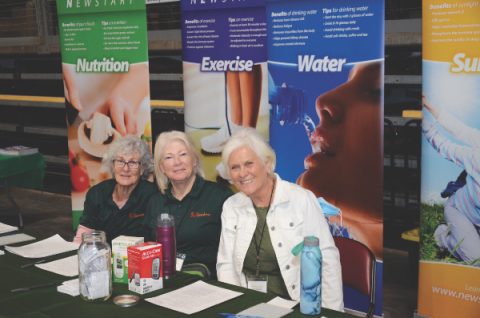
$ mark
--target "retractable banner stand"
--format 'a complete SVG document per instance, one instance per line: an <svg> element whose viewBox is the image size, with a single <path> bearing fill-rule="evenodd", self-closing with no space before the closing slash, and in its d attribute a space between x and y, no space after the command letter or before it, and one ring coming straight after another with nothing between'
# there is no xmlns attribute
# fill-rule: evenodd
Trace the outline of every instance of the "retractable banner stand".
<svg viewBox="0 0 480 318"><path fill-rule="evenodd" d="M439 318L444 317L474 318L480 316L480 46L480 1L423 0L423 134L422 138L421 237L419 278L418 311L422 316Z"/></svg>
<svg viewBox="0 0 480 318"><path fill-rule="evenodd" d="M69 160L72 185L72 201L74 228L82 211L86 193L90 187L110 177L109 172L101 170L101 160L110 145L123 136L129 134L141 136L150 143L151 137L149 85L148 49L145 0L107 1L84 1L58 0L57 4L68 127Z"/></svg>
<svg viewBox="0 0 480 318"><path fill-rule="evenodd" d="M223 166L219 165L221 152L226 139L241 127L254 127L267 138L268 134L268 99L267 92L266 47L267 29L265 19L265 0L223 1L181 0L182 20L183 63L185 114L185 129L202 154L201 159L207 178L213 180L219 175L226 178Z"/></svg>
<svg viewBox="0 0 480 318"><path fill-rule="evenodd" d="M355 285L344 277L344 293L345 307L353 311L364 312L368 310L370 297L367 293L370 286L375 286L375 315L381 315L382 302L383 242L383 215L382 211L383 193L383 93L384 23L384 2L376 0L353 0L267 1L269 99L271 107L270 126L270 141L277 154L277 171L285 178L310 190L317 196L330 223L334 236L341 236L364 243L356 245L360 249L367 247L366 252L361 251L356 264L350 264L346 259L342 265L345 273L351 266L360 268L361 264L368 264L369 249L376 259L376 273L367 269L364 277L358 277L358 281L364 281L365 295L350 287Z"/></svg>

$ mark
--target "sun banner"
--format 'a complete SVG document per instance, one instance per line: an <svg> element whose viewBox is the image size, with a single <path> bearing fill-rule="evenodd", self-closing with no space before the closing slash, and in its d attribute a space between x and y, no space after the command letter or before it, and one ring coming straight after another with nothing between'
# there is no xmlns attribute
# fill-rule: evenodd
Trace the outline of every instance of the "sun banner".
<svg viewBox="0 0 480 318"><path fill-rule="evenodd" d="M480 1L425 0L423 4L423 107L422 141L421 234L418 303L418 314L427 317L456 317L469 318L478 317L480 310L480 89Z"/></svg>
<svg viewBox="0 0 480 318"><path fill-rule="evenodd" d="M86 193L90 187L110 177L107 172L100 170L101 160L110 145L122 136L129 134L139 136L151 143L149 72L148 63L148 48L145 0L111 1L85 1L57 0L57 6L62 64L67 115L69 158L72 187L72 206L75 225L82 211Z"/></svg>

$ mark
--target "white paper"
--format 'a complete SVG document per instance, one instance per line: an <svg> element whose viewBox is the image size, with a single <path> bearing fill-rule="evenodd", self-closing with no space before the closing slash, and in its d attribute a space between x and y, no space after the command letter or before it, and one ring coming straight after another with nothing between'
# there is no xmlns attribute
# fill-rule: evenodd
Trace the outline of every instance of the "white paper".
<svg viewBox="0 0 480 318"><path fill-rule="evenodd" d="M6 246L5 249L10 252L26 258L40 258L58 254L70 251L77 250L80 244L66 241L57 234L49 238L30 244L17 247Z"/></svg>
<svg viewBox="0 0 480 318"><path fill-rule="evenodd" d="M78 265L78 258L77 254L72 256L68 257L42 264L36 264L35 266L41 269L55 273L61 275L71 277L77 276L79 274Z"/></svg>
<svg viewBox="0 0 480 318"><path fill-rule="evenodd" d="M18 227L8 225L0 222L0 234L11 232L18 230Z"/></svg>
<svg viewBox="0 0 480 318"><path fill-rule="evenodd" d="M18 234L9 235L5 236L0 236L0 246L4 245L17 243L26 241L35 240L35 237L22 233L18 233ZM7 249L8 250L6 246L5 249Z"/></svg>
<svg viewBox="0 0 480 318"><path fill-rule="evenodd" d="M57 287L57 291L63 293L68 294L72 296L77 296L80 294L79 289L79 279L77 278L75 279L69 280L62 283L62 285L58 286Z"/></svg>
<svg viewBox="0 0 480 318"><path fill-rule="evenodd" d="M279 318L291 313L293 309L286 308L273 305L264 303L260 303L247 309L240 312L236 315L242 315L247 316L267 318Z"/></svg>
<svg viewBox="0 0 480 318"><path fill-rule="evenodd" d="M0 255L4 255L6 253L2 250L0 250Z"/></svg>
<svg viewBox="0 0 480 318"><path fill-rule="evenodd" d="M276 297L273 299L266 303L272 305L273 305L285 308L291 308L295 307L298 303L298 301L290 300L285 299L280 297Z"/></svg>
<svg viewBox="0 0 480 318"><path fill-rule="evenodd" d="M243 293L230 290L208 284L202 281L198 281L194 283L168 293L151 298L144 299L153 304L187 314L192 314L242 295Z"/></svg>

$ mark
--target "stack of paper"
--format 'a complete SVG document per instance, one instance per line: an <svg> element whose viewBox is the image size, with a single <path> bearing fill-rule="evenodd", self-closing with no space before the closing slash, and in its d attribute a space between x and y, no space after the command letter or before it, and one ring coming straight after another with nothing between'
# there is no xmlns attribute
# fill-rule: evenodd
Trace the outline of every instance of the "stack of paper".
<svg viewBox="0 0 480 318"><path fill-rule="evenodd" d="M78 258L77 254L72 256L68 257L57 260L51 262L40 264L36 264L35 266L41 269L53 272L64 276L73 277L79 275L78 266Z"/></svg>
<svg viewBox="0 0 480 318"><path fill-rule="evenodd" d="M73 296L78 296L80 294L79 289L79 279L77 278L78 279L74 279L63 282L62 285L58 286L57 287L57 291L63 293Z"/></svg>
<svg viewBox="0 0 480 318"><path fill-rule="evenodd" d="M49 238L30 244L17 247L6 246L5 249L10 252L26 258L38 258L45 257L62 253L70 251L77 250L79 246L79 244L66 241L57 234Z"/></svg>
<svg viewBox="0 0 480 318"><path fill-rule="evenodd" d="M0 236L0 246L6 245L9 244L13 244L26 241L35 240L35 237L22 233L20 233L16 234L3 236Z"/></svg>
<svg viewBox="0 0 480 318"><path fill-rule="evenodd" d="M26 155L31 154L38 153L38 148L34 148L21 145L16 145L7 147L3 148L0 148L0 154L3 155Z"/></svg>
<svg viewBox="0 0 480 318"><path fill-rule="evenodd" d="M0 234L11 232L18 230L18 227L8 225L0 222Z"/></svg>
<svg viewBox="0 0 480 318"><path fill-rule="evenodd" d="M242 311L237 314L240 317L252 317L273 318L280 318L292 312L294 310L287 308L273 305L264 303L261 303Z"/></svg>
<svg viewBox="0 0 480 318"><path fill-rule="evenodd" d="M285 308L292 308L296 306L299 302L298 301L290 300L285 299L280 297L276 297L274 298L268 302L266 303L268 304Z"/></svg>
<svg viewBox="0 0 480 318"><path fill-rule="evenodd" d="M168 293L167 293L151 298L146 299L148 302L180 312L187 314L192 314L226 301L241 295L242 293L211 285L201 281L196 282Z"/></svg>

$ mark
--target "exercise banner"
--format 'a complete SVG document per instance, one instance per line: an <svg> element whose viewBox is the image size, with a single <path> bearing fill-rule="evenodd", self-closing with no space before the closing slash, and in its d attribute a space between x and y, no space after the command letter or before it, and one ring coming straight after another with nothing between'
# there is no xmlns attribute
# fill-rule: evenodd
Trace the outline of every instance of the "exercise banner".
<svg viewBox="0 0 480 318"><path fill-rule="evenodd" d="M185 129L202 154L201 159L208 179L214 179L218 175L226 178L222 166L218 164L224 142L240 127L255 127L264 135L268 137L268 108L266 58L267 28L265 18L265 2L261 0L229 1L208 1L192 0L190 1L181 1L182 19L183 64L185 113Z"/></svg>
<svg viewBox="0 0 480 318"><path fill-rule="evenodd" d="M74 224L82 210L86 192L92 186L112 176L100 169L102 157L113 142L122 136L129 134L141 136L147 141L151 141L148 53L145 0L111 1L84 1L58 0L57 5L68 127L69 160L72 185L72 206L74 213Z"/></svg>
<svg viewBox="0 0 480 318"><path fill-rule="evenodd" d="M357 292L348 281L344 280L344 293L345 307L354 311L363 312L369 311L369 299L375 302L375 315L382 315L383 227L382 203L383 199L383 93L384 23L384 2L376 0L348 0L283 1L273 0L267 2L269 99L271 107L270 126L270 141L277 154L277 170L281 176L290 181L295 182L315 193L328 216L334 236L342 236L361 242L373 253L376 260L376 273L366 273L365 281L369 282L359 288L369 289L369 283L375 286L375 297ZM365 259L358 259L359 264L369 260ZM346 269L348 264L342 264Z"/></svg>
<svg viewBox="0 0 480 318"><path fill-rule="evenodd" d="M469 318L478 317L480 312L480 89L480 1L425 0L423 4L423 134L422 138L421 237L419 278L418 309L419 314L426 317L456 317Z"/></svg>

